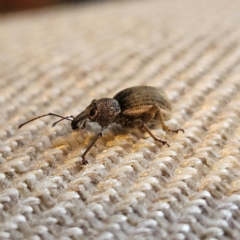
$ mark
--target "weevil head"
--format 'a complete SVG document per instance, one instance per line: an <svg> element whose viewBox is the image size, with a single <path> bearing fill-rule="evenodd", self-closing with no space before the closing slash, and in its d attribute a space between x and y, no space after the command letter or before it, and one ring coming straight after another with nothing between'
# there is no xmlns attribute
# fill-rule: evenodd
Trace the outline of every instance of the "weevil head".
<svg viewBox="0 0 240 240"><path fill-rule="evenodd" d="M91 121L96 122L102 127L107 126L112 123L114 122L118 115L121 111L120 105L116 99L108 98L104 98L97 100L93 100L89 106L82 112L72 120L71 125L73 130L77 129L79 126L83 126L83 125L88 118Z"/></svg>

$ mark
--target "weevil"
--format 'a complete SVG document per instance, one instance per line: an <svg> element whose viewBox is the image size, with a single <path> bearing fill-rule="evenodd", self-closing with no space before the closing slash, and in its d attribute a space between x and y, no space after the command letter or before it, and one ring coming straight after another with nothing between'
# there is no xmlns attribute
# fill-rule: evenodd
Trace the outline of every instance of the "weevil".
<svg viewBox="0 0 240 240"><path fill-rule="evenodd" d="M119 92L112 98L102 98L98 100L92 100L91 104L82 112L75 117L73 116L68 116L64 117L54 113L50 113L39 116L19 125L19 128L28 123L40 118L47 116L55 116L61 119L55 122L51 125L54 126L62 120L67 120L71 121L71 126L73 130L85 128L86 122L88 120L98 123L101 127L100 131L91 142L82 155L82 163L86 164L88 163L85 159L86 154L87 154L97 141L102 136L104 131L111 123L115 123L119 124L123 127L127 127L138 128L147 132L156 141L168 146L167 141L161 140L152 133L147 125L147 123L158 120L162 125L162 129L167 132L174 132L176 133L180 131L184 132L183 129L172 130L165 124L165 120L169 120L171 116L171 112L172 108L168 98L164 92L157 88L149 86L137 86L133 87L127 88Z"/></svg>

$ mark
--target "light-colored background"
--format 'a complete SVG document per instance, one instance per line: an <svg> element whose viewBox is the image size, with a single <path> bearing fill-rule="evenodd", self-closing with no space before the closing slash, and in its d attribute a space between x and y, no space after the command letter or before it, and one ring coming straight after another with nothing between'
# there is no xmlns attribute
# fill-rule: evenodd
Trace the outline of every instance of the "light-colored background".
<svg viewBox="0 0 240 240"><path fill-rule="evenodd" d="M0 183L0 239L6 239L143 239L238 239L240 232L240 76L240 1L196 1L178 0L174 1L124 1L65 6L0 16ZM162 88L168 95L173 106L172 119L167 123L171 128L183 127L186 133L166 134L159 128L152 130L156 136L167 139L171 146L167 148L155 143L149 135L115 126L110 127L109 131L96 145L87 157L89 164L82 167L76 164L81 160L81 154L99 130L98 126L90 123L86 130L72 132L68 120L54 127L50 126L57 118L49 117L34 122L18 130L19 124L36 116L50 112L66 115L78 115L94 98L111 97L120 90L135 85L150 85Z"/></svg>

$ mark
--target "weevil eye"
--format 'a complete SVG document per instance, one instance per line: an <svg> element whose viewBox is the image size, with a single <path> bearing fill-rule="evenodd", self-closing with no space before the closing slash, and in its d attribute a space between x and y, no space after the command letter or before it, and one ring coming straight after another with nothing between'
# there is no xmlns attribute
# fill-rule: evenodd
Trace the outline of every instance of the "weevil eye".
<svg viewBox="0 0 240 240"><path fill-rule="evenodd" d="M89 118L92 120L96 119L95 118L98 114L98 110L94 108L90 110L89 114Z"/></svg>

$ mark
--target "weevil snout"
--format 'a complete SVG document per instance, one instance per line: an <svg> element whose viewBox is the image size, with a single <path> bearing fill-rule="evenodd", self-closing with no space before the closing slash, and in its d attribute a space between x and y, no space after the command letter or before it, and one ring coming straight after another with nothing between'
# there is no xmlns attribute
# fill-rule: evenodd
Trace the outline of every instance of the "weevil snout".
<svg viewBox="0 0 240 240"><path fill-rule="evenodd" d="M75 130L79 128L80 125L80 128L84 128L81 126L83 126L85 122L88 118L89 113L88 108L86 109L78 115L72 120L71 125L72 129Z"/></svg>
<svg viewBox="0 0 240 240"><path fill-rule="evenodd" d="M78 129L78 124L76 122L72 121L71 124L72 130L74 130Z"/></svg>

